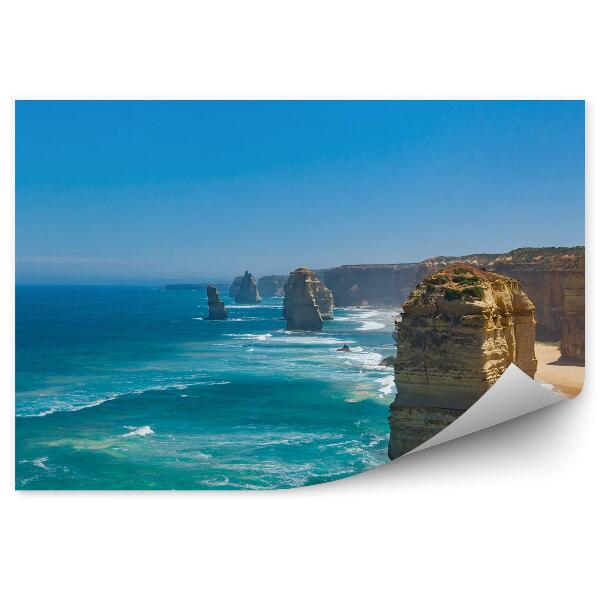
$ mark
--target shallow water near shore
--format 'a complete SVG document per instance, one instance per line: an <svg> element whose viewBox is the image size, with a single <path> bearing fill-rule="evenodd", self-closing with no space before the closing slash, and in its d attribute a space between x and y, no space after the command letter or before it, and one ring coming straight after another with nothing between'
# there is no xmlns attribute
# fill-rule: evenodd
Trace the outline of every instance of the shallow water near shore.
<svg viewBox="0 0 600 600"><path fill-rule="evenodd" d="M335 308L335 319L326 323L322 333L286 332L279 298L267 298L259 305L235 305L222 286L220 291L231 317L226 321L208 321L205 293L183 290L171 291L150 287L86 286L18 286L17 291L16 487L22 489L272 489L314 484L349 476L387 462L388 410L394 391L392 368L378 366L381 358L395 353L392 337L394 310ZM350 345L351 353L336 352L344 344Z"/></svg>

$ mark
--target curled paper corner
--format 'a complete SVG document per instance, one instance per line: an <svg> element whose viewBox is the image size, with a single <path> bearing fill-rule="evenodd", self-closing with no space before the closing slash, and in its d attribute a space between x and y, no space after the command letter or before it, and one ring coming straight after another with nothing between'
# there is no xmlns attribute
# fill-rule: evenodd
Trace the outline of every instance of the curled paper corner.
<svg viewBox="0 0 600 600"><path fill-rule="evenodd" d="M476 403L463 414L444 429L406 454L412 454L499 424L554 404L564 399L562 395L549 390L533 380L512 363L498 380Z"/></svg>

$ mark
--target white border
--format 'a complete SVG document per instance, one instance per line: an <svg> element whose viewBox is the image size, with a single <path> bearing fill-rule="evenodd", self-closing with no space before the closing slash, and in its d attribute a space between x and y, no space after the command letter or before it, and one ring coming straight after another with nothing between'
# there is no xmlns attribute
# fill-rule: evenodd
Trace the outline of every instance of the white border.
<svg viewBox="0 0 600 600"><path fill-rule="evenodd" d="M357 598L390 596L460 598L588 598L597 587L595 575L599 501L597 475L599 407L596 368L597 317L588 310L586 391L579 397L509 423L406 458L388 466L345 481L288 492L239 494L99 493L26 494L13 492L13 205L12 99L17 97L160 98L585 98L588 102L588 199L598 161L590 143L599 133L594 111L600 97L595 58L600 52L593 4L576 0L569 3L529 1L494 3L458 0L452 2L258 1L190 2L116 1L92 2L24 0L4 7L0 23L0 132L1 239L2 257L1 331L2 443L0 482L1 590L6 598L70 598L305 597ZM598 210L588 201L588 264L597 264L597 251L589 230ZM594 307L598 289L594 272L588 268L587 307Z"/></svg>

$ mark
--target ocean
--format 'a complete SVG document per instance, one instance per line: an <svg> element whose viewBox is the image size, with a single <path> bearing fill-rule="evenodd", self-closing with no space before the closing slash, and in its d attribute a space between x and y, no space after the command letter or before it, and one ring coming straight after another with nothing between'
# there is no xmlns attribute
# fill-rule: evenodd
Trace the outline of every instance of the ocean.
<svg viewBox="0 0 600 600"><path fill-rule="evenodd" d="M16 489L274 489L316 484L353 475L387 462L388 407L395 394L392 369L378 365L382 358L395 353L392 335L395 311L366 308L334 308L334 320L325 322L322 333L286 332L281 298L265 298L260 305L235 305L225 286L218 286L230 316L227 321L208 321L205 292L139 286L16 286ZM350 346L352 353L337 352L344 343Z"/></svg>

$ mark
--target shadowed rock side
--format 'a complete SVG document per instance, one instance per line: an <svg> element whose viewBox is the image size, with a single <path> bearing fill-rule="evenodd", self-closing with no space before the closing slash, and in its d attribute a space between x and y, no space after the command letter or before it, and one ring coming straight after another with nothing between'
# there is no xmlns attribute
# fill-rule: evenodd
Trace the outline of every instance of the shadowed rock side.
<svg viewBox="0 0 600 600"><path fill-rule="evenodd" d="M261 302L261 298L258 292L256 281L252 274L246 271L240 282L239 288L234 296L236 304L256 304Z"/></svg>
<svg viewBox="0 0 600 600"><path fill-rule="evenodd" d="M457 264L426 277L410 295L403 307L403 318L396 324L397 356L394 364L397 395L390 408L390 429L389 456L393 459L413 449L443 429L477 401L513 362L529 376L534 377L537 366L534 350L535 330L534 305L524 292L518 281L475 268L468 264Z"/></svg>
<svg viewBox="0 0 600 600"><path fill-rule="evenodd" d="M258 286L259 294L263 297L284 297L284 287L287 277L285 276L270 275L261 277L258 281Z"/></svg>
<svg viewBox="0 0 600 600"><path fill-rule="evenodd" d="M233 280L229 288L229 292L228 293L230 297L235 298L240 288L240 285L243 278L242 276L238 276L233 279Z"/></svg>
<svg viewBox="0 0 600 600"><path fill-rule="evenodd" d="M317 275L332 292L336 306L364 306L368 305L395 306L400 306L414 287L416 278L421 268L420 263L409 263L405 264L375 265L345 265L340 267L318 271Z"/></svg>
<svg viewBox="0 0 600 600"><path fill-rule="evenodd" d="M283 308L283 315L287 322L287 328L293 330L317 331L322 329L324 320L333 319L333 297L330 291L320 280L316 278L314 272L306 268L299 268L291 272L284 289L285 293Z"/></svg>
<svg viewBox="0 0 600 600"><path fill-rule="evenodd" d="M580 282L572 282L570 286L564 288L564 307L561 324L561 340L560 349L562 358L574 360L578 362L584 362L585 358L585 294L583 278L583 273Z"/></svg>
<svg viewBox="0 0 600 600"><path fill-rule="evenodd" d="M220 295L217 289L214 285L208 285L206 289L207 293L209 313L207 318L210 320L223 320L227 319L227 312L224 303L220 299Z"/></svg>
<svg viewBox="0 0 600 600"><path fill-rule="evenodd" d="M561 353L563 357L583 361L585 352L585 248L579 247L521 248L500 256L490 264L490 268L496 272L518 279L536 307L537 339L544 341L552 341L561 340Z"/></svg>
<svg viewBox="0 0 600 600"><path fill-rule="evenodd" d="M336 306L386 306L397 307L401 306L415 286L428 274L436 271L454 262L465 262L478 266L484 266L499 255L495 254L478 254L461 257L451 257L441 256L414 263L347 265L339 267L317 271L317 275L333 293L334 301Z"/></svg>

